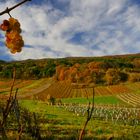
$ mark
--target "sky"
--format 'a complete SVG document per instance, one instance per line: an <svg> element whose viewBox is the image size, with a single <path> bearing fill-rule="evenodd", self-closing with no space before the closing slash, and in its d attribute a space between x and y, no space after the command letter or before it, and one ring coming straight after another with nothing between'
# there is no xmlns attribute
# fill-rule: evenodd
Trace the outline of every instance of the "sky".
<svg viewBox="0 0 140 140"><path fill-rule="evenodd" d="M8 61L15 60L36 59L49 58L75 57L96 56L115 55L135 53L140 53L140 0L32 0L13 10L11 13L12 16L20 21L22 30L22 34L25 44L21 53L11 54L9 50L5 46L4 39L5 41L5 33L2 31L0 31L0 60L4 60ZM6 10L6 7L11 7L22 0L0 0L0 11ZM9 18L8 14L0 16L0 24L5 19Z"/></svg>

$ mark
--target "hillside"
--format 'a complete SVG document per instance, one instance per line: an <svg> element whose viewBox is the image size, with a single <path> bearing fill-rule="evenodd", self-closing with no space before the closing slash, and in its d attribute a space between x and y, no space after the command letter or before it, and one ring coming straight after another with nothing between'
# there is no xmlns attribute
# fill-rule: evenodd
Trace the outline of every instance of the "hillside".
<svg viewBox="0 0 140 140"><path fill-rule="evenodd" d="M6 132L10 139L14 138L17 131L18 122L17 120L19 115L20 122L25 126L22 133L23 139L29 138L34 132L34 130L41 135L44 139L55 139L59 138L66 139L77 139L77 137L86 120L89 109L91 112L91 103L94 101L94 109L91 115L91 119L86 128L85 135L88 139L122 139L139 139L140 121L140 68L140 60L139 55L127 55L123 56L112 56L85 58L71 58L53 59L31 60L8 62L0 62L0 102L0 116L3 116L5 107L7 107L9 101L13 107L9 113L5 127ZM11 89L13 73L13 67L16 67L16 77L11 100L7 100ZM17 97L13 100L17 88L18 88ZM93 101L93 91L95 91L95 95ZM29 130L33 130L29 134ZM36 128L40 131L36 131L35 128Z"/></svg>
<svg viewBox="0 0 140 140"><path fill-rule="evenodd" d="M54 59L27 60L19 61L8 62L0 61L0 98L7 98L7 93L9 93L12 80L13 68L14 66L16 69L16 81L14 89L19 88L19 92L18 97L20 99L32 99L34 98L45 101L49 95L55 98L79 98L88 96L92 98L92 89L91 87L95 86L95 96L113 96L123 102L132 106L137 106L139 103L140 79L140 54L133 54L129 55L108 56L100 57L74 57Z"/></svg>
<svg viewBox="0 0 140 140"><path fill-rule="evenodd" d="M53 78L43 78L45 79L35 80L16 80L14 91L18 88L19 88L18 95L17 94L18 99L33 99L38 100L47 101L49 96L50 96L56 99L66 99L66 98L70 99L77 98L78 102L80 102L84 99L85 101L83 102L87 102L87 97L92 99L93 91L93 87L95 87L95 99L101 100L102 101L98 103L119 104L132 106L136 106L138 107L140 103L140 82L125 84L107 86L103 86L83 85L80 84L76 85L69 82L63 81L57 81ZM0 99L7 99L9 95L10 87L12 80L10 81L0 81Z"/></svg>
<svg viewBox="0 0 140 140"><path fill-rule="evenodd" d="M60 81L66 80L71 82L73 83L77 82L81 83L85 83L85 81L89 83L94 83L102 85L109 84L117 84L123 82L132 81L139 81L140 79L140 74L139 76L140 70L140 54L133 54L129 55L108 56L100 57L72 57L66 58L50 59L30 60L16 61L8 62L0 61L0 79L12 79L13 67L16 67L16 78L19 79L30 79L30 80L50 77L55 76L56 79ZM114 77L110 76L114 74Z"/></svg>

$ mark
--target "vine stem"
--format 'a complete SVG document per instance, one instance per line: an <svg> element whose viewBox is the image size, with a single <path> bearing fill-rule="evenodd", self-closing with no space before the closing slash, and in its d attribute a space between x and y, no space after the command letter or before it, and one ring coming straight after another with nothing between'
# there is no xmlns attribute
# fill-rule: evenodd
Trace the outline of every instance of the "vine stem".
<svg viewBox="0 0 140 140"><path fill-rule="evenodd" d="M10 8L7 7L4 11L0 12L0 16L6 14L8 14L11 18L10 11L11 11L17 7L28 1L32 1L30 0L23 0L23 1Z"/></svg>
<svg viewBox="0 0 140 140"><path fill-rule="evenodd" d="M87 117L82 130L80 132L79 139L77 140L83 140L83 135L84 137L86 126L87 128L88 123L91 119L94 109L94 100L95 92L94 88L96 87L93 87L93 95L92 106L90 102L90 100L89 102L87 112ZM88 95L86 91L87 98L89 101Z"/></svg>

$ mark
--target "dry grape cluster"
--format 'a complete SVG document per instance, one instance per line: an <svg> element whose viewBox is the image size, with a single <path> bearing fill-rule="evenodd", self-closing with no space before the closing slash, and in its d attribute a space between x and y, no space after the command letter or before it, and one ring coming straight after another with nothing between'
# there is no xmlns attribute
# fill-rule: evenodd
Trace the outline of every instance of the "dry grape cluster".
<svg viewBox="0 0 140 140"><path fill-rule="evenodd" d="M5 34L6 39L5 43L8 49L10 49L10 52L14 54L17 52L21 52L23 45L24 47L24 42L21 35L20 36L21 31L20 24L18 20L13 18L14 17L10 17L9 20L4 20L2 24L0 25L0 29L4 31L6 31L6 36Z"/></svg>

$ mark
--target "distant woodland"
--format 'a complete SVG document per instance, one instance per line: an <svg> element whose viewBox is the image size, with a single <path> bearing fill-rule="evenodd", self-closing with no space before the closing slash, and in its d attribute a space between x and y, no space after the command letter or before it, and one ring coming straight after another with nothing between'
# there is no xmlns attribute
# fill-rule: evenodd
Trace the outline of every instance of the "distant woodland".
<svg viewBox="0 0 140 140"><path fill-rule="evenodd" d="M55 80L61 81L66 80L64 81L68 81L72 83L93 83L101 85L111 85L126 82L135 82L140 81L140 54L136 54L132 55L124 55L116 56L94 57L71 57L67 58L51 59L30 60L18 61L6 62L1 60L0 63L0 79L12 79L13 67L16 67L16 78L19 79L38 79L48 77L52 77L52 76L57 79Z"/></svg>

